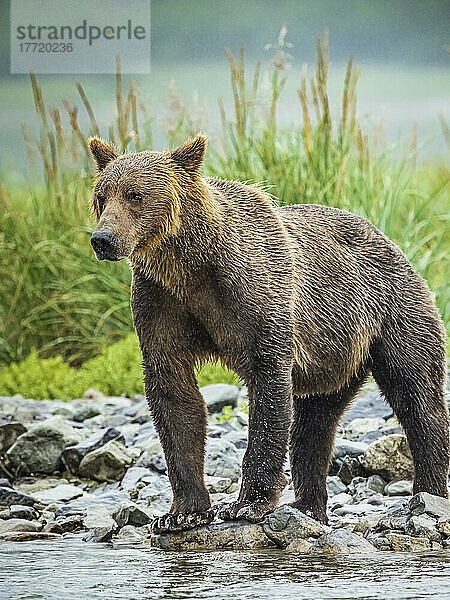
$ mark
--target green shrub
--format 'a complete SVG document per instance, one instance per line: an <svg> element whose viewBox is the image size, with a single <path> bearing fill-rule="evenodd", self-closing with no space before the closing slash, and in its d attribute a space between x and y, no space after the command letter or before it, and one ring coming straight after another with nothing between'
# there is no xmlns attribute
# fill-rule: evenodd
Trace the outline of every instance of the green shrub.
<svg viewBox="0 0 450 600"><path fill-rule="evenodd" d="M45 359L38 358L38 353L34 352L21 363L12 363L0 371L0 395L8 396L18 393L22 394L25 398L44 399L66 398L72 395L80 395L75 392L77 385L77 371L64 363L61 357Z"/></svg>
<svg viewBox="0 0 450 600"><path fill-rule="evenodd" d="M19 393L28 398L39 399L68 399L80 397L87 388L94 388L109 396L124 394L128 396L144 392L141 354L136 335L132 334L122 340L104 349L100 355L85 362L79 369L68 366L61 357L42 359L34 352L21 363L12 363L0 370L0 395L11 395ZM195 372L200 386L216 383L225 383L238 384L238 379L235 374L219 364L207 363Z"/></svg>

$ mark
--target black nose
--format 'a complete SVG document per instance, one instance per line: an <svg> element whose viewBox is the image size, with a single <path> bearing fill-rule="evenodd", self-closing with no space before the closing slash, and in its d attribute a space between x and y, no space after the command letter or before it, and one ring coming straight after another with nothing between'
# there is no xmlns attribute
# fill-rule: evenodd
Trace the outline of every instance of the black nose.
<svg viewBox="0 0 450 600"><path fill-rule="evenodd" d="M94 232L91 237L91 244L94 250L99 258L107 258L113 255L114 251L115 237L111 232L103 231L98 232Z"/></svg>

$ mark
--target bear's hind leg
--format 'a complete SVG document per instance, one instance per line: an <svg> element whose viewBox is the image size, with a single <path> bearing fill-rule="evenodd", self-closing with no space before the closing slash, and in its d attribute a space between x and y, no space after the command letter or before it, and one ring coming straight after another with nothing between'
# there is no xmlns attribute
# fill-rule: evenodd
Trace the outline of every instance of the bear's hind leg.
<svg viewBox="0 0 450 600"><path fill-rule="evenodd" d="M315 519L327 523L327 493L326 482L336 429L340 418L346 408L366 379L366 374L362 373L349 382L345 387L333 393L302 396L294 396L294 418L291 429L290 442L290 457L292 476L296 501L291 505Z"/></svg>
<svg viewBox="0 0 450 600"><path fill-rule="evenodd" d="M411 332L408 340L398 337L395 341L388 337L375 344L372 352L373 362L373 375L385 398L392 408L404 429L413 458L415 472L413 493L424 491L431 494L444 497L448 496L447 481L449 466L449 426L448 411L444 395L445 368L443 344L439 335L430 339L433 333L432 325L419 337L420 330L415 329Z"/></svg>

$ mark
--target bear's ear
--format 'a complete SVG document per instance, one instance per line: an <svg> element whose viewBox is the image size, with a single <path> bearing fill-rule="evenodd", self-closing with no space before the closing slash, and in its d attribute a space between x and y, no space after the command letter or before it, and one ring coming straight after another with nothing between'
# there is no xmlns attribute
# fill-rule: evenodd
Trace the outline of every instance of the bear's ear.
<svg viewBox="0 0 450 600"><path fill-rule="evenodd" d="M107 164L118 157L118 153L112 145L98 137L94 137L89 139L89 146L92 154L97 163L99 171L103 171Z"/></svg>
<svg viewBox="0 0 450 600"><path fill-rule="evenodd" d="M187 141L180 147L170 153L170 157L178 164L184 168L187 172L194 173L198 173L203 159L207 144L207 138L202 135L197 135L195 138Z"/></svg>

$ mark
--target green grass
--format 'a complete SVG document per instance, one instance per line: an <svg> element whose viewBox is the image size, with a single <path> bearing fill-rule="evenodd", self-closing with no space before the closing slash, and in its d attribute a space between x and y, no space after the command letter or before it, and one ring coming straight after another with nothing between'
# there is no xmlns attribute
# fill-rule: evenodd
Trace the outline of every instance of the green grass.
<svg viewBox="0 0 450 600"><path fill-rule="evenodd" d="M109 396L125 394L130 397L136 394L144 394L143 376L141 364L141 355L136 334L130 334L122 340L103 349L100 355L83 363L79 369L71 367L59 356L45 359L38 357L37 352L32 352L25 360L18 363L12 363L0 369L0 395L8 396L19 393L25 397L39 400L46 399L68 399L81 397L87 389L94 388ZM196 371L197 380L200 387L218 382L238 384L239 380L235 374L219 364L207 363Z"/></svg>
<svg viewBox="0 0 450 600"><path fill-rule="evenodd" d="M122 371L107 366L108 347L132 332L129 302L130 273L126 263L97 264L88 242L93 225L88 212L92 167L86 148L86 138L96 131L95 116L88 128L80 130L77 111L67 101L59 113L45 106L42 91L34 78L32 84L40 133L35 139L24 129L29 157L36 172L42 168L45 182L26 189L8 185L0 189L0 365L30 361L0 373L0 393L18 392L32 396L30 380L39 381L38 358L62 357L65 362L42 363L42 373L61 372L60 384L36 384L35 397L67 397L81 394L84 388L98 386L106 393L134 393L142 390L139 356L135 342L111 347L110 364L116 365L118 349L135 365ZM222 119L222 134L211 137L203 172L226 178L264 182L281 204L317 202L349 210L369 219L403 249L416 269L428 282L448 329L450 322L450 302L448 292L450 241L448 234L449 172L445 157L431 164L418 164L416 136L403 142L402 149L385 147L380 130L365 131L358 119L356 97L358 73L349 62L338 117L330 111L327 86L328 54L326 40L319 45L316 75L300 80L297 100L303 117L287 128L277 123L277 107L285 86L287 57L282 40L274 50L277 68L272 68L270 93L261 85L261 64L249 75L243 51L236 57L228 53L233 111L226 114L223 103L218 104ZM116 83L115 112L108 135L119 147L138 150L151 146L154 133L152 115L137 102L134 84L124 92L119 72ZM202 128L205 133L202 109L191 111L175 91L171 91L165 136L172 147ZM208 365L202 373L203 382L234 381L234 376Z"/></svg>

